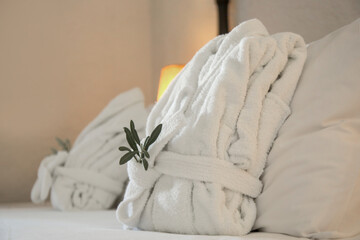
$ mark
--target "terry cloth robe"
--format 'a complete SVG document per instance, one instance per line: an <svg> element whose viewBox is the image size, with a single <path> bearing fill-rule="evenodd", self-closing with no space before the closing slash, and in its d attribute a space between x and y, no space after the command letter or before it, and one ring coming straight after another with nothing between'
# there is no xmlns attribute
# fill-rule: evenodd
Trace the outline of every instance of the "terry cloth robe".
<svg viewBox="0 0 360 240"><path fill-rule="evenodd" d="M101 113L81 132L69 153L64 151L59 151L57 154L46 157L41 163L38 172L38 177L33 187L31 194L32 201L36 203L45 201L48 197L51 189L51 202L54 207L61 210L93 210L106 209L111 207L124 190L124 185L128 179L126 166L119 166L119 160L122 154L118 149L118 146L127 145L126 136L122 127L129 126L130 120L134 120L140 136L145 135L145 126L148 113L144 106L144 98L142 92L138 89L134 89L119 95L111 101Z"/></svg>
<svg viewBox="0 0 360 240"><path fill-rule="evenodd" d="M173 81L163 96L150 113L146 128L147 136L161 122L163 126L160 136L150 149L149 169L145 172L141 165L132 160L128 162L129 183L123 200L117 208L117 219L129 228L187 234L226 235L244 235L251 231L256 215L256 207L254 200L262 191L262 184L259 178L264 168L268 153L279 129L290 113L289 105L298 81L306 56L306 48L303 39L298 35L291 33L281 33L270 36L260 21L250 20L239 25L228 34L215 38L200 50Z"/></svg>

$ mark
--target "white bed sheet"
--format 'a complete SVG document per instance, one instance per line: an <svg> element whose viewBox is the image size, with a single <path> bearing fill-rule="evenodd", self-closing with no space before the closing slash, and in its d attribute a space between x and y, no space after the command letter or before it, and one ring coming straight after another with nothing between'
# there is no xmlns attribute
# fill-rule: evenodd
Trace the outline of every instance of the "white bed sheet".
<svg viewBox="0 0 360 240"><path fill-rule="evenodd" d="M115 210L103 211L89 211L61 212L53 209L48 205L37 206L30 203L24 204L4 204L0 205L0 239L3 240L59 240L71 239L82 240L122 240L126 239L137 240L196 240L276 240L300 240L305 238L296 238L280 234L264 233L252 233L244 237L224 236L201 236L173 234L155 232L139 231L123 230L121 225L117 221L115 217Z"/></svg>

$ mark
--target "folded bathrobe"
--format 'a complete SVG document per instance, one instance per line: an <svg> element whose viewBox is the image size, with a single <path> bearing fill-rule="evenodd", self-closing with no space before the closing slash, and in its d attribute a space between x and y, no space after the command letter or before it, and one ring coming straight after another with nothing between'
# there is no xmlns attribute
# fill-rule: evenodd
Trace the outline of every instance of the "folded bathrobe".
<svg viewBox="0 0 360 240"><path fill-rule="evenodd" d="M256 208L254 200L262 191L262 184L259 179L264 167L268 153L279 129L290 112L289 106L306 57L306 50L304 42L300 36L290 33L282 33L270 36L260 21L250 20L234 28L229 34L217 37L202 48L173 81L164 95L152 110L147 121L146 131L148 135L158 123L163 123L163 129L158 139L150 149L149 169L145 172L142 166L134 161L128 161L128 172L130 180L124 199L119 205L117 211L117 219L130 228L188 234L229 235L243 235L251 231L256 215Z"/></svg>
<svg viewBox="0 0 360 240"><path fill-rule="evenodd" d="M63 210L91 210L106 209L113 206L114 202L122 193L128 178L125 166L119 166L119 160L122 154L119 152L118 147L127 144L126 136L122 128L129 125L130 120L134 120L140 136L145 135L145 126L148 113L144 106L144 98L142 92L138 89L134 89L119 95L111 101L101 113L81 132L69 153L64 151L59 151L57 154L46 157L41 163L38 172L38 177L33 187L31 194L32 201L36 203L45 201L51 189L51 203L55 208Z"/></svg>

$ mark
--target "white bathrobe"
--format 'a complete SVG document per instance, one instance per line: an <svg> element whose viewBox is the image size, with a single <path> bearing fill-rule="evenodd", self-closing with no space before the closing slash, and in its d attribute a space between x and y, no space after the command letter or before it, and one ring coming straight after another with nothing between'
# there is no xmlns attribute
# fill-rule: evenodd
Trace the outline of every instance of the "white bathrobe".
<svg viewBox="0 0 360 240"><path fill-rule="evenodd" d="M144 106L144 98L142 92L138 89L134 89L119 95L111 101L101 113L81 132L69 153L60 150L57 154L46 157L41 163L38 172L38 178L33 187L31 194L32 201L36 203L45 201L51 191L51 203L55 208L63 210L91 210L106 209L113 206L114 202L122 193L128 178L126 166L120 166L119 161L122 154L118 149L118 146L127 145L126 137L122 127L129 126L130 120L134 121L141 137L145 136L145 124L148 113Z"/></svg>
<svg viewBox="0 0 360 240"><path fill-rule="evenodd" d="M264 168L268 153L279 129L290 113L289 106L306 57L306 48L302 37L292 33L282 33L270 36L260 21L250 20L234 28L229 34L217 37L202 48L175 79L149 115L146 128L148 135L159 123L163 123L163 129L157 141L150 149L149 171L144 171L142 166L134 161L129 161L128 170L130 181L126 191L124 200L117 208L117 219L129 227L148 230L188 234L226 235L243 235L251 231L256 215L256 208L254 200L262 191L262 184L259 178Z"/></svg>

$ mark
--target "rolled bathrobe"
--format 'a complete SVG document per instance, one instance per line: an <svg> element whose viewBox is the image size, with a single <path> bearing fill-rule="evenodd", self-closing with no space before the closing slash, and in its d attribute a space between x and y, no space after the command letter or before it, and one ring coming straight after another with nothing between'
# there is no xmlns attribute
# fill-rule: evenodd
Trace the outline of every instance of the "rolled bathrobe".
<svg viewBox="0 0 360 240"><path fill-rule="evenodd" d="M123 200L117 208L117 219L129 228L187 234L226 235L244 235L251 231L256 215L256 207L254 200L262 191L262 184L259 178L264 168L268 153L279 129L290 113L289 105L298 81L306 56L306 48L302 37L292 33L282 33L270 36L260 21L250 20L236 27L228 34L215 38L201 49L173 81L159 102L154 106L147 121L146 131L148 135L159 123L163 123L163 129L158 139L150 149L149 169L145 172L142 166L134 161L128 162L129 183Z"/></svg>
<svg viewBox="0 0 360 240"><path fill-rule="evenodd" d="M127 144L126 137L123 127L129 125L130 120L134 120L139 134L142 138L145 134L145 125L148 112L144 107L144 98L140 89L133 89L119 95L110 102L103 110L81 133L76 140L73 147L70 152L60 151L57 154L46 157L41 163L38 172L38 177L33 187L31 194L31 200L36 203L46 201L51 190L51 202L54 207L61 210L93 210L106 209L112 207L117 198L123 193L124 185L128 179L127 171L125 166L119 166L119 160L122 154L118 149L119 146Z"/></svg>

